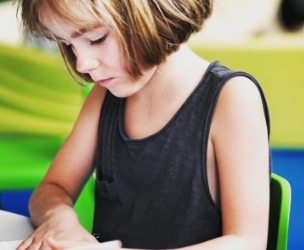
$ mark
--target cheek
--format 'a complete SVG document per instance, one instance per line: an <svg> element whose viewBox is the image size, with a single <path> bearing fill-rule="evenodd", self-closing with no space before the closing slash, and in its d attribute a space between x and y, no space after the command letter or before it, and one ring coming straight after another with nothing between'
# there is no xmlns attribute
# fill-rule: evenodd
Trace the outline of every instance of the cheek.
<svg viewBox="0 0 304 250"><path fill-rule="evenodd" d="M121 72L125 73L126 71L126 70L123 64L123 59L120 53L118 52L114 58L113 56L113 63L116 69Z"/></svg>
<svg viewBox="0 0 304 250"><path fill-rule="evenodd" d="M107 55L105 56L108 66L109 66L116 71L120 72L121 73L127 73L127 71L123 64L123 57L121 52L120 49L118 41L115 38L113 42L112 40L107 47L106 52Z"/></svg>

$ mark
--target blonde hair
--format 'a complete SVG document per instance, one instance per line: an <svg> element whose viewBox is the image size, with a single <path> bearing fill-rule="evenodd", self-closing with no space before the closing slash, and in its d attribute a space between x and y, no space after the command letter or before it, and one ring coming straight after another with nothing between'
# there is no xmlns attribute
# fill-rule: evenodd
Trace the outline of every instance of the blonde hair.
<svg viewBox="0 0 304 250"><path fill-rule="evenodd" d="M71 48L55 38L51 31L46 27L43 21L43 17L46 5L51 10L53 15L68 23L75 25L80 29L90 30L99 25L105 25L111 28L116 33L120 43L120 48L123 55L123 62L129 74L137 80L142 74L139 67L148 68L164 63L167 56L177 50L181 44L187 41L192 34L199 31L202 27L205 21L211 14L212 10L213 0L17 0L18 4L18 11L21 11L21 21L27 32L37 37L43 36L52 40L56 40L65 63L70 74L75 79L71 69L82 79L87 82L94 82L89 74L81 73L76 70L76 58Z"/></svg>

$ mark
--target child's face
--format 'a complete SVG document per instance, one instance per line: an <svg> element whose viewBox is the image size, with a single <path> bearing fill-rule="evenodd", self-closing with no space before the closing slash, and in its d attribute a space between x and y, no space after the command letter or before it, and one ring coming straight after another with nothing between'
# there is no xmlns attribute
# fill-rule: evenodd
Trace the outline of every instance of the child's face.
<svg viewBox="0 0 304 250"><path fill-rule="evenodd" d="M59 39L68 45L71 46L77 59L76 67L79 72L84 73L88 73L95 82L108 89L117 97L128 97L134 94L143 88L152 77L156 69L156 67L146 70L141 69L143 77L136 81L126 70L122 63L122 58L118 39L115 33L109 28L105 26L93 29L88 31L80 30L76 27L67 24L60 20L48 19L45 21L47 26L55 35Z"/></svg>

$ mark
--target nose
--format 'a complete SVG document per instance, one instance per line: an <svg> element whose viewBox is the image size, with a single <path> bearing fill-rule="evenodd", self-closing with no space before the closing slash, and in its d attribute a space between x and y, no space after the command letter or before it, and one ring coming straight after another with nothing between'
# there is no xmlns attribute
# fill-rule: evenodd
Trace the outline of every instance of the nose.
<svg viewBox="0 0 304 250"><path fill-rule="evenodd" d="M79 55L77 56L76 67L77 71L81 73L89 73L93 70L98 68L100 65L99 61L93 57L88 55Z"/></svg>

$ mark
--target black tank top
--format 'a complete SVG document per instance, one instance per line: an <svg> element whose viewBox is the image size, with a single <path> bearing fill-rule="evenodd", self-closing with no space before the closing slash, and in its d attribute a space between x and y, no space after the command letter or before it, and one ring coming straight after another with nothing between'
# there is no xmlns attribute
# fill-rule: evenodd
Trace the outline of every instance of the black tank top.
<svg viewBox="0 0 304 250"><path fill-rule="evenodd" d="M222 225L221 212L212 199L208 186L206 168L208 136L212 118L219 94L226 81L235 76L245 76L251 79L257 86L260 92L265 112L265 116L269 132L269 116L266 102L260 86L253 77L243 72L234 72L221 65L218 61L212 63L196 88L168 124L155 134L143 139L131 139L125 131L124 116L126 99L114 97L108 90L101 110L98 135L98 143L96 164L97 168L97 174L95 196L95 210L93 232L100 235L99 242L117 239L122 241L123 247L130 248L155 249L177 248L199 243L221 236L222 232Z"/></svg>

